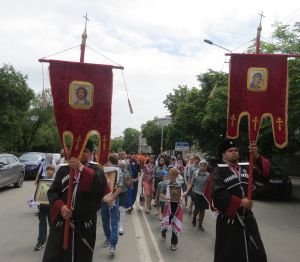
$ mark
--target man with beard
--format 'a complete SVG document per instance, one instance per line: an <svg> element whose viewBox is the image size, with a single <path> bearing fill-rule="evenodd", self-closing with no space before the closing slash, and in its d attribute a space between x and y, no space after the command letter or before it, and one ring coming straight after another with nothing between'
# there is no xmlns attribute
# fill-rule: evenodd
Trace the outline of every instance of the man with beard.
<svg viewBox="0 0 300 262"><path fill-rule="evenodd" d="M213 205L218 209L219 213L217 217L216 230L215 255L214 262L266 262L267 259L256 221L256 220L251 210L253 205L253 201L247 198L248 184L249 177L248 172L249 163L238 163L239 157L238 150L233 140L226 139L220 146L219 151L221 155L224 163L217 166L213 175L212 188ZM259 180L270 175L270 165L269 161L258 154L256 145L252 144L249 149L254 151L254 156L255 160L253 174L253 180Z"/></svg>
<svg viewBox="0 0 300 262"><path fill-rule="evenodd" d="M93 157L92 153L93 147L93 143L89 139L83 152L81 161L75 158L71 158L67 164L62 164L58 170L55 179L48 192L48 196L51 210L51 224L50 231L43 259L43 262L59 262L84 261L88 262L92 261L93 255L93 249L95 244L96 236L97 210L99 210L102 197L110 192L103 170L97 163L91 161ZM70 168L74 169L74 177L72 202L70 210L66 205L68 192ZM63 245L65 221L70 219L70 226L74 225L74 228L70 227L68 250L63 250Z"/></svg>

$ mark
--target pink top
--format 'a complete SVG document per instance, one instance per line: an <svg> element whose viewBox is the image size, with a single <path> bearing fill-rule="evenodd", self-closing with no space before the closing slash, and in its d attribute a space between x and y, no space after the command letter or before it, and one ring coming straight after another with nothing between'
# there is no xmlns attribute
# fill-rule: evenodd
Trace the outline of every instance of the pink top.
<svg viewBox="0 0 300 262"><path fill-rule="evenodd" d="M144 172L144 174L143 181L148 183L152 183L152 182L154 175L154 164L148 164L146 165L145 165L143 170Z"/></svg>

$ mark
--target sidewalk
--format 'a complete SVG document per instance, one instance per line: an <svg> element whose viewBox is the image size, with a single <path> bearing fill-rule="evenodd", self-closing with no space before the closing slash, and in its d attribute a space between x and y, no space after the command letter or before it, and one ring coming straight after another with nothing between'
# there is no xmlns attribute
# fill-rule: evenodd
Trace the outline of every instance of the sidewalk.
<svg viewBox="0 0 300 262"><path fill-rule="evenodd" d="M299 199L300 199L300 177L290 177L291 180L293 185L292 194L294 198Z"/></svg>

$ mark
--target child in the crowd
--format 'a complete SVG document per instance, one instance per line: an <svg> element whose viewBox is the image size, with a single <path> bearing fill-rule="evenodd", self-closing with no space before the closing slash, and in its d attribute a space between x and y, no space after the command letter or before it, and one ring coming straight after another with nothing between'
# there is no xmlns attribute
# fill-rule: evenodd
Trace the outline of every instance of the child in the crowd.
<svg viewBox="0 0 300 262"><path fill-rule="evenodd" d="M188 176L188 183L191 183L191 178L192 180L193 175L199 168L200 157L196 155L195 157L194 155L192 162L193 164L190 166ZM193 207L194 203L193 200L193 196L191 193L191 198L190 205L188 209L189 215L191 215L193 211Z"/></svg>
<svg viewBox="0 0 300 262"><path fill-rule="evenodd" d="M169 171L169 183L164 183L161 189L160 194L162 198L166 201L164 208L163 216L163 220L161 230L161 235L163 240L165 240L167 231L170 228L172 228L171 247L171 251L176 251L178 242L178 234L182 229L183 212L181 204L181 200L182 190L180 185L176 181L178 174L178 170L172 167Z"/></svg>
<svg viewBox="0 0 300 262"><path fill-rule="evenodd" d="M119 223L119 235L123 235L124 233L124 229L125 211L126 206L127 188L134 186L133 185L133 184L131 176L126 168L126 164L125 160L119 160L118 164L121 171L123 175L123 184L122 188L123 190L121 194L120 192L119 199L119 210L120 214Z"/></svg>
<svg viewBox="0 0 300 262"><path fill-rule="evenodd" d="M49 204L39 204L39 210L38 214L39 222L38 238L37 243L33 251L37 251L41 249L45 246L47 237L47 220L48 218L48 223L50 228L50 211ZM53 180L54 180L55 172L55 167L52 165L48 165L45 170L46 170L46 176L42 177L42 179ZM37 183L38 187L38 183L42 180L38 178Z"/></svg>
<svg viewBox="0 0 300 262"><path fill-rule="evenodd" d="M184 192L183 196L186 196L191 189L192 189L193 200L195 205L195 208L192 222L193 226L196 226L196 219L198 216L198 229L202 231L204 231L204 229L202 225L205 213L205 209L209 209L209 204L207 200L204 196L204 191L208 180L209 174L207 171L207 167L208 167L207 163L205 160L201 160L199 164L199 168L193 175L189 184L188 184L186 192Z"/></svg>
<svg viewBox="0 0 300 262"><path fill-rule="evenodd" d="M163 178L163 180L158 183L157 188L156 196L155 198L157 202L158 212L158 217L160 221L162 220L163 212L166 200L161 196L161 190L165 185L169 183L168 178L168 170L167 172L166 170L162 172Z"/></svg>

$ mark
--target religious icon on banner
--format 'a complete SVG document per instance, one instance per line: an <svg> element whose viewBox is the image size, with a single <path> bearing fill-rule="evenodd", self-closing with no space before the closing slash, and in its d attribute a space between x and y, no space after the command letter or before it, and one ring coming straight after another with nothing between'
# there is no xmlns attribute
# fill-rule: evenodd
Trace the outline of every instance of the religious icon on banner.
<svg viewBox="0 0 300 262"><path fill-rule="evenodd" d="M248 69L247 80L247 88L249 91L253 91L257 92L261 91L265 91L267 90L268 82L268 70L265 68L259 68L251 67Z"/></svg>
<svg viewBox="0 0 300 262"><path fill-rule="evenodd" d="M170 202L176 202L176 203L180 202L181 192L181 188L177 186L169 186L170 194Z"/></svg>
<svg viewBox="0 0 300 262"><path fill-rule="evenodd" d="M61 142L66 150L67 145L63 134L69 134L72 139L70 143L70 156L80 158L83 152L85 146L90 135L97 133L99 142L98 145L99 159L99 163L103 164L107 162L110 140L111 118L112 88L112 84L113 76L112 72L113 66L52 60L49 60L50 66L50 75L51 87L53 98L53 103L56 121Z"/></svg>
<svg viewBox="0 0 300 262"><path fill-rule="evenodd" d="M239 135L239 127L242 116L248 116L249 141L257 141L260 128L262 123L265 118L270 118L272 123L273 134L275 145L280 148L286 147L288 140L287 130L288 86L288 66L287 61L288 55L282 54L271 55L261 54L237 54L231 53L228 98L227 133L228 138L236 139Z"/></svg>
<svg viewBox="0 0 300 262"><path fill-rule="evenodd" d="M92 107L93 105L93 99L94 87L91 83L87 82L79 81L72 81L70 85L69 92L69 103L73 108L78 109L88 109Z"/></svg>

